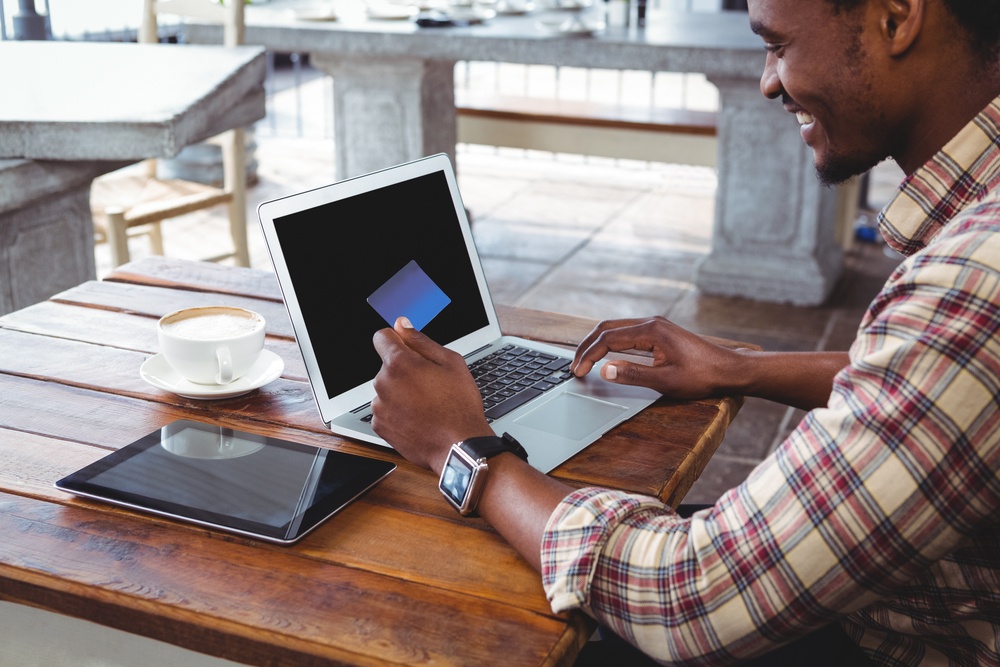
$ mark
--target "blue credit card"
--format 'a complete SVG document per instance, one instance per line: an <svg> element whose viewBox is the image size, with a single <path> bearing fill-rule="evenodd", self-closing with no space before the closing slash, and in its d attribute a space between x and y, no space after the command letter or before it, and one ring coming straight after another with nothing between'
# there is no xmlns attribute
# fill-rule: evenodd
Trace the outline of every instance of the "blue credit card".
<svg viewBox="0 0 1000 667"><path fill-rule="evenodd" d="M452 301L418 265L415 260L412 260L367 298L367 302L392 326L398 317L406 316L417 330L421 330Z"/></svg>

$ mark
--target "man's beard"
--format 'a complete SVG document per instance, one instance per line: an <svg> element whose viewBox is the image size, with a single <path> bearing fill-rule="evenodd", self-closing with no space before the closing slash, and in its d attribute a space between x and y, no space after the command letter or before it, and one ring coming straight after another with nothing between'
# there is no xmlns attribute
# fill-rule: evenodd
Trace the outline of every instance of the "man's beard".
<svg viewBox="0 0 1000 667"><path fill-rule="evenodd" d="M815 166L817 177L823 185L832 187L843 183L854 177L865 173L878 164L882 159L870 157L831 155L821 164L816 162Z"/></svg>

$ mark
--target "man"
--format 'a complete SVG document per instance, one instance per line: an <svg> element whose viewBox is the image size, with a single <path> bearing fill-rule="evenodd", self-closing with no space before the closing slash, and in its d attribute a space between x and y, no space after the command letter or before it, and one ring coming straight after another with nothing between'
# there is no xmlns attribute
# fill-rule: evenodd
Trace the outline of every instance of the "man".
<svg viewBox="0 0 1000 667"><path fill-rule="evenodd" d="M797 116L821 179L834 184L892 157L908 176L879 220L888 243L907 257L871 305L849 353L757 353L720 349L660 318L601 323L578 348L573 370L580 376L611 350L643 349L653 352L652 368L614 361L604 367L605 380L650 386L672 397L691 398L731 393L760 396L811 410L792 435L739 486L725 494L713 507L684 520L654 500L606 490L566 488L507 452L493 456L478 512L539 569L554 610L584 609L642 651L663 662L720 666L763 654L829 625L879 665L1000 665L1000 3L995 0L749 0L749 18L768 49L761 90ZM452 443L492 434L463 361L400 322L374 336L384 366L376 380L373 428L409 460L440 473ZM827 656L816 651L810 665Z"/></svg>

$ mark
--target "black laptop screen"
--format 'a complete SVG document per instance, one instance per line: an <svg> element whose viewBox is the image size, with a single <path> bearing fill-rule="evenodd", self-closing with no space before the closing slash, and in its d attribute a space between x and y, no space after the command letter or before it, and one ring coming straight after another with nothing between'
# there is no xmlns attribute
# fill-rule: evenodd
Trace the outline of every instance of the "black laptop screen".
<svg viewBox="0 0 1000 667"><path fill-rule="evenodd" d="M329 396L334 396L374 378L382 364L372 345L372 334L405 313L419 330L444 345L487 326L488 319L444 172L436 172L275 219L274 227Z"/></svg>

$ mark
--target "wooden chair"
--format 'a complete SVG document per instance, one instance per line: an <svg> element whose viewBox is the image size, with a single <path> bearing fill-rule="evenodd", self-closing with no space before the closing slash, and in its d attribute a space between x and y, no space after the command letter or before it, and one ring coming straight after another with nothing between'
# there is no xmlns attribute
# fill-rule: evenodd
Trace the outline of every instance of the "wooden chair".
<svg viewBox="0 0 1000 667"><path fill-rule="evenodd" d="M242 127L226 132L212 139L222 147L223 177L221 188L178 179L158 179L156 160L146 160L139 169L132 168L95 180L92 192L96 240L109 242L113 265L117 266L129 261L128 238L138 235L149 235L152 252L163 255L161 223L167 220L223 204L227 205L234 251L205 259L209 261L218 261L232 257L239 266L250 266L247 241L246 202L245 132ZM159 43L158 15L170 15L220 23L224 25L224 45L238 46L244 42L244 1L230 0L225 6L214 0L143 0L143 13L139 37L141 43Z"/></svg>

